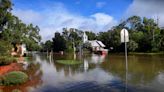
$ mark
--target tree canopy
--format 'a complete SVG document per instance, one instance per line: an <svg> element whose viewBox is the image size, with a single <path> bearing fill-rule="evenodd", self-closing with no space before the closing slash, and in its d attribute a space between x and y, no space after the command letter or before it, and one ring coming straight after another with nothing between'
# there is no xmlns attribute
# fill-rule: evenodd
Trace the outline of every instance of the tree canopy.
<svg viewBox="0 0 164 92"><path fill-rule="evenodd" d="M38 43L41 41L41 35L40 37L39 32L40 30L38 26L34 26L33 24L26 24L22 22L19 18L11 13L12 7L13 4L12 4L11 0L1 0L0 5L0 13L1 11L0 16L1 16L0 19L0 39L6 41L10 44L17 44L21 43L26 44L28 50L37 50L39 47Z"/></svg>

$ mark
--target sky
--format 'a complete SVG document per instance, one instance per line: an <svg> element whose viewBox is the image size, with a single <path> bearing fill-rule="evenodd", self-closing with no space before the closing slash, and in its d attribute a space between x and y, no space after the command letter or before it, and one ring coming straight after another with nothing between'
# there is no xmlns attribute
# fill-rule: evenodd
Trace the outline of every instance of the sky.
<svg viewBox="0 0 164 92"><path fill-rule="evenodd" d="M20 18L23 22L28 24L32 23L39 26L41 31L40 32L40 33L42 37L42 41L51 40L54 35L55 32L62 32L63 27L64 28L75 28L86 31L98 32L105 31L109 30L112 27L118 24L122 20L124 20L130 16L135 15L137 15L143 17L148 17L156 19L159 18L159 24L162 28L164 25L164 0L12 0L13 4L14 4L13 8L12 13Z"/></svg>

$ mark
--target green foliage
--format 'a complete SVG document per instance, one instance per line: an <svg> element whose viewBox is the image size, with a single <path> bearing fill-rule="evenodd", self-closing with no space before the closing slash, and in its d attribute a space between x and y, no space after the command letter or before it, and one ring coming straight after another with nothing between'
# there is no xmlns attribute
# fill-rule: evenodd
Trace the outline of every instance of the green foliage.
<svg viewBox="0 0 164 92"><path fill-rule="evenodd" d="M23 72L19 71L14 71L9 73L8 73L2 77L2 84L5 85L18 85L24 83L28 80L28 75Z"/></svg>
<svg viewBox="0 0 164 92"><path fill-rule="evenodd" d="M58 63L66 65L73 65L82 64L82 62L74 60L57 60L57 64Z"/></svg>
<svg viewBox="0 0 164 92"><path fill-rule="evenodd" d="M134 42L136 41L130 40L128 44L128 50L131 52L137 51L136 50L138 47L138 43Z"/></svg>
<svg viewBox="0 0 164 92"><path fill-rule="evenodd" d="M10 55L10 52L12 47L10 43L6 41L0 40L0 56Z"/></svg>
<svg viewBox="0 0 164 92"><path fill-rule="evenodd" d="M112 30L108 30L107 32L100 32L97 34L96 34L92 32L86 31L87 37L88 35L89 40L93 40L96 39L101 41L105 44L107 49L111 52L111 51L116 52L123 52L124 50L124 46L120 41L120 32L122 28L124 28L128 29L130 38L130 42L128 44L128 50L131 52L155 52L164 51L164 30L161 30L158 26L153 19L144 17L145 18L142 18L138 16L133 16L131 17L130 17L125 20L118 25L112 28ZM65 28L63 29L63 33L61 36L65 39L66 43L66 51L73 51L73 46L78 47L81 43L82 39L81 38L81 34L82 32L80 30L74 29L73 28L68 30ZM84 47L89 49L89 44L84 44ZM54 47L53 45L53 48L57 48L59 47ZM63 44L65 44L64 42Z"/></svg>
<svg viewBox="0 0 164 92"><path fill-rule="evenodd" d="M88 36L88 40L96 40L96 34L91 31L85 31L86 35Z"/></svg>
<svg viewBox="0 0 164 92"><path fill-rule="evenodd" d="M123 52L124 50L124 46L120 41L120 33L121 29L125 28L128 29L130 38L130 42L128 44L128 50L131 52L155 52L164 51L164 30L160 29L153 19L144 17L145 18L142 18L138 16L132 16L124 20L118 25L113 27L112 30L109 30L105 32L94 33L90 31L85 31L87 35L89 40L94 40L96 39L102 41L106 46L105 48L109 49L110 52ZM52 45L47 43L46 48L50 49L50 48L57 52L61 50L66 51L73 51L73 46L78 47L81 43L82 45L82 36L83 32L82 31L77 29L71 28L68 30L67 28L63 28L63 30L62 34L58 33L54 35L56 35L53 39L53 47L49 46ZM89 44L83 44L84 48L91 49L89 48Z"/></svg>
<svg viewBox="0 0 164 92"><path fill-rule="evenodd" d="M27 45L27 50L38 50L39 46L38 43L39 43L41 39L41 35L40 37L39 32L40 30L38 26L35 26L31 24L27 25L22 22L18 17L14 16L11 12L12 3L11 0L1 0L0 5L0 13L1 11L0 16L1 16L0 19L0 39L9 42L9 44L14 44L23 43Z"/></svg>
<svg viewBox="0 0 164 92"><path fill-rule="evenodd" d="M49 51L50 52L52 50L53 46L53 42L49 40L44 43L42 43L42 51Z"/></svg>
<svg viewBox="0 0 164 92"><path fill-rule="evenodd" d="M135 31L136 30L141 29L139 28L143 25L141 25L142 20L141 17L137 16L133 16L129 17L126 21L127 23L125 24L129 24L131 30Z"/></svg>
<svg viewBox="0 0 164 92"><path fill-rule="evenodd" d="M111 47L115 48L112 50L115 52L116 52L120 50L120 44L121 46L120 37L120 30L118 29L113 29L115 30L110 30L107 32L100 32L97 37L98 39L99 40L103 42L106 46L107 50L108 49Z"/></svg>
<svg viewBox="0 0 164 92"><path fill-rule="evenodd" d="M55 37L53 39L53 51L55 52L64 51L66 48L66 40L64 38L60 33L56 32L55 35Z"/></svg>
<svg viewBox="0 0 164 92"><path fill-rule="evenodd" d="M140 52L156 52L162 50L161 48L162 40L163 36L161 35L160 34L161 30L160 29L153 19L149 19L145 17L142 20L141 17L137 16L131 16L133 17L129 17L129 18L113 28L114 31L121 30L123 28L124 28L128 29L130 38L130 41L128 45L129 47L129 51L135 52L133 51ZM112 41L107 44L113 44L111 43L116 42L120 40L121 39L112 39ZM118 43L117 42L114 46L118 45L117 46L117 47L114 48L122 48L122 46ZM121 51L120 49L116 49L116 51ZM113 34L116 36L118 36L118 34ZM112 34L111 36L108 38L112 38ZM106 43L104 44L108 46ZM111 31L110 33L112 33ZM107 39L106 41L108 41Z"/></svg>
<svg viewBox="0 0 164 92"><path fill-rule="evenodd" d="M0 31L3 31L4 24L5 26L6 24L9 19L8 15L10 15L10 12L9 11L11 10L12 4L10 0L1 0L0 5L0 17L1 15L0 20Z"/></svg>
<svg viewBox="0 0 164 92"><path fill-rule="evenodd" d="M132 31L129 36L130 36L130 39L132 39L136 42L138 43L144 36L144 33L141 31Z"/></svg>
<svg viewBox="0 0 164 92"><path fill-rule="evenodd" d="M6 65L10 64L14 62L17 62L17 59L15 57L7 56L0 56L0 67L2 65Z"/></svg>
<svg viewBox="0 0 164 92"><path fill-rule="evenodd" d="M27 50L33 51L34 50L39 50L41 47L43 51L48 50L49 52L52 48L54 52L65 51L73 51L74 49L72 48L77 47L82 43L82 36L83 32L82 31L77 29L71 28L68 30L67 28L63 28L63 30L62 34L58 33L55 33L55 37L53 38L53 42L49 41L48 41L40 46L37 44L41 41L41 36L39 35L39 31L40 31L39 27L32 24L27 25L22 22L19 18L15 16L11 13L12 7L12 2L9 0L1 0L0 5L0 55L7 55L11 54L9 53L11 49L11 44L23 43L27 45ZM113 47L113 51L116 52L124 51L123 46L120 41L120 32L122 28L124 28L128 29L130 37L129 47L129 51L144 52L153 52L164 51L164 31L160 29L154 19L150 18L146 18L146 17L142 18L139 16L132 16L121 22L121 23L114 27L110 30L106 32L100 32L96 34L92 32L86 31L86 33L88 36L89 40L93 40L97 39L101 41L105 44L107 49L111 51L110 48Z"/></svg>
<svg viewBox="0 0 164 92"><path fill-rule="evenodd" d="M66 51L69 52L73 52L74 51L74 47L78 48L77 47L82 43L82 38L83 32L80 30L74 28L66 29L68 28L63 28L63 30L62 35L66 41Z"/></svg>

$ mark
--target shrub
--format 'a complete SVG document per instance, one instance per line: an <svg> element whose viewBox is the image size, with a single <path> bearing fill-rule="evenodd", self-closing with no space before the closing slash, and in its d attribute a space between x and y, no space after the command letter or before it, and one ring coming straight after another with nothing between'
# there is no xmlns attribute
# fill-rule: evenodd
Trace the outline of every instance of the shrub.
<svg viewBox="0 0 164 92"><path fill-rule="evenodd" d="M9 42L1 40L0 41L0 55L3 56L10 55L10 51L12 47L12 46Z"/></svg>
<svg viewBox="0 0 164 92"><path fill-rule="evenodd" d="M24 83L28 80L28 75L23 72L19 71L12 71L14 72L10 72L3 76L2 77L1 82L2 80L2 85L16 85Z"/></svg>
<svg viewBox="0 0 164 92"><path fill-rule="evenodd" d="M3 65L7 65L17 61L18 60L14 57L8 56L0 56L0 66Z"/></svg>

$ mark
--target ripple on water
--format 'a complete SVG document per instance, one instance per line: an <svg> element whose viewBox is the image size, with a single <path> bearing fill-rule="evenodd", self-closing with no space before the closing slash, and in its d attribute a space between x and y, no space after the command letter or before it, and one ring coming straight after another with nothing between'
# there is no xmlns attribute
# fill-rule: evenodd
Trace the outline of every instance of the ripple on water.
<svg viewBox="0 0 164 92"><path fill-rule="evenodd" d="M89 82L79 82L66 84L63 86L59 87L51 86L47 86L43 87L39 90L37 91L40 92L125 92L125 84L121 83L123 82L117 81L113 81L106 84L99 84L96 82L93 81ZM130 88L126 89L130 92L135 92L131 90L133 89L132 88Z"/></svg>

